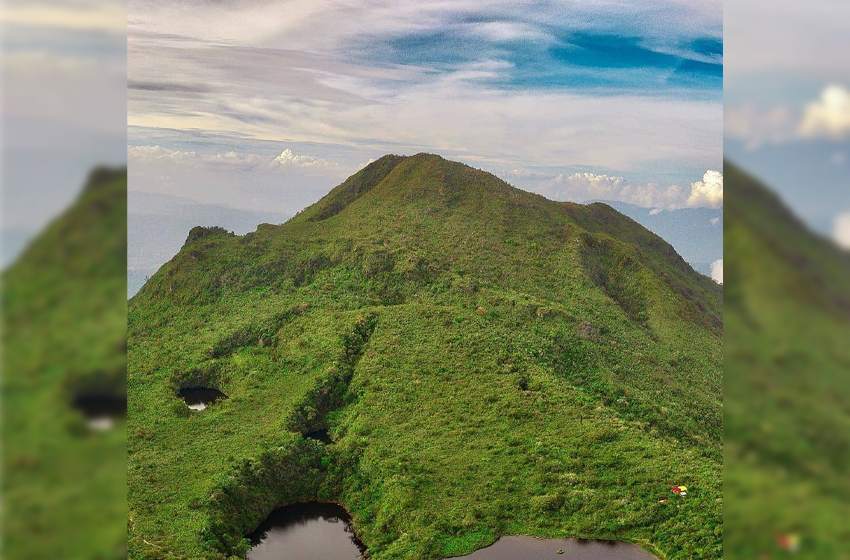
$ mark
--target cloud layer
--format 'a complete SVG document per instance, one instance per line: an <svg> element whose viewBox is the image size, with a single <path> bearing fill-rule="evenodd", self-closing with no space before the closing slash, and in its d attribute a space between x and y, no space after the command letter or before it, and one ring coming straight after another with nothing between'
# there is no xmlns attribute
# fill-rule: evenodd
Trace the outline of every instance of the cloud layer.
<svg viewBox="0 0 850 560"><path fill-rule="evenodd" d="M524 188L538 192L557 200L580 202L599 200L622 202L652 209L650 214L654 215L664 210L672 210L689 207L721 208L723 204L723 176L721 172L710 170L704 173L702 181L691 182L689 189L677 185L663 186L655 181L642 184L629 182L624 177L586 172L552 175L516 169L504 175L506 179L512 179Z"/></svg>
<svg viewBox="0 0 850 560"><path fill-rule="evenodd" d="M194 151L171 150L158 145L141 145L139 146L128 146L127 152L129 161L139 165L149 164L155 162L166 162L174 164L189 165L205 164L231 167L247 171L262 166L270 168L336 168L339 164L311 155L297 155L289 147L282 151L278 156L271 158L252 153L240 153L233 151L211 155L200 155Z"/></svg>
<svg viewBox="0 0 850 560"><path fill-rule="evenodd" d="M801 107L783 106L763 107L751 103L731 104L725 108L724 133L730 137L744 141L749 149L754 150L764 145L817 140L825 140L839 141L850 138L850 90L840 85L830 85L823 89L819 97Z"/></svg>
<svg viewBox="0 0 850 560"><path fill-rule="evenodd" d="M645 3L561 0L519 6L506 0L489 3L485 11L478 1L354 1L341 5L294 0L282 11L277 4L259 0L208 3L202 11L191 1L131 0L128 5L128 140L133 144L152 143L183 150L163 140L175 130L188 136L196 132L237 140L275 141L284 145L306 143L325 146L329 152L357 147L373 157L389 153L439 152L445 156L495 166L538 166L626 171L660 165L679 173L683 181L696 169L718 168L722 157L722 17L720 0L651 0ZM283 154L278 164L291 169L324 166L322 162L295 162ZM339 163L341 155L331 152L324 160Z"/></svg>

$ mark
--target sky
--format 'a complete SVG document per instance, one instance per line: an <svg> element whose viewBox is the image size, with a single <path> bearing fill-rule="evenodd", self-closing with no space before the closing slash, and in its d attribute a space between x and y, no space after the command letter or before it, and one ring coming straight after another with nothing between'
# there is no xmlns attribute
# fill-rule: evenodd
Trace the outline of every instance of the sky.
<svg viewBox="0 0 850 560"><path fill-rule="evenodd" d="M723 20L720 0L569 0L522 2L452 0L351 0L343 2L240 0L128 0L127 150L130 189L180 196L207 203L292 214L315 201L368 162L387 153L410 154L426 151L491 171L516 186L559 200L616 200L655 209L722 206L723 78Z"/></svg>
<svg viewBox="0 0 850 560"><path fill-rule="evenodd" d="M791 0L739 0L725 5L725 40L728 54L725 69L725 152L727 157L752 173L778 192L791 209L814 229L850 250L850 68L845 57L850 50L850 36L846 29L850 16L850 4L844 0L813 0L803 3Z"/></svg>
<svg viewBox="0 0 850 560"><path fill-rule="evenodd" d="M124 2L119 0L4 0L0 16L0 41L3 90L0 129L3 133L0 163L2 186L2 207L0 225L2 240L2 266L11 261L26 243L77 197L90 170L98 164L124 165L126 161L126 51Z"/></svg>

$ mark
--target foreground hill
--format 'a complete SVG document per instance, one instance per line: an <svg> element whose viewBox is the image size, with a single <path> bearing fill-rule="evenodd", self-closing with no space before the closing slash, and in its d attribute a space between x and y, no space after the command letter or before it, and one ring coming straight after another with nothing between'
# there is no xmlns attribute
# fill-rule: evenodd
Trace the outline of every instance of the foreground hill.
<svg viewBox="0 0 850 560"><path fill-rule="evenodd" d="M181 252L161 268L129 303L128 474L131 558L220 558L245 555L247 534L277 505L312 499L342 502L349 510L371 558L438 558L468 553L505 534L622 539L638 543L664 558L721 558L722 288L691 269L665 241L603 204L581 205L555 202L511 187L493 175L428 154L410 157L386 156L366 167L289 222L237 237L217 228L193 228ZM189 411L177 395L181 387L215 387L229 396L200 412ZM659 504L674 484L688 484L688 498ZM327 427L335 443L324 445L301 434Z"/></svg>
<svg viewBox="0 0 850 560"><path fill-rule="evenodd" d="M105 432L90 429L74 403L99 397L124 402L126 372L125 280L126 258L126 169L100 169L93 171L79 199L28 246L19 259L3 273L2 405L3 423L3 556L9 559L117 559L126 557L126 527L123 516L126 501L125 434L122 423Z"/></svg>
<svg viewBox="0 0 850 560"><path fill-rule="evenodd" d="M282 223L292 216L274 212L252 211L233 208L221 205L201 203L185 198L149 192L129 191L128 196L128 234L127 238L128 284L128 298L135 294L153 273L179 251L188 231L195 226L220 226L237 233L246 233L255 230L259 223Z"/></svg>
<svg viewBox="0 0 850 560"><path fill-rule="evenodd" d="M733 498L726 507L726 550L728 559L770 557L778 551L777 538L796 536L801 539L797 558L848 558L850 499L850 424L848 392L850 351L850 257L832 243L810 232L769 190L728 162L724 172L727 190L725 244L727 259L736 265L728 269L726 280L726 415L725 486Z"/></svg>

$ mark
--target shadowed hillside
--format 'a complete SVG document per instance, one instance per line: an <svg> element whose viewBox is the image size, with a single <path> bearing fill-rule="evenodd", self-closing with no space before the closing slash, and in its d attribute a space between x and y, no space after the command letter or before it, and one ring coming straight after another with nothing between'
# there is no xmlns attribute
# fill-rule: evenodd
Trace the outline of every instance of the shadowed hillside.
<svg viewBox="0 0 850 560"><path fill-rule="evenodd" d="M726 417L725 488L731 498L725 507L727 558L784 557L776 540L793 535L800 538L798 558L849 558L850 530L846 521L850 510L850 490L847 483L850 460L850 400L846 391L850 361L850 257L830 242L810 232L783 205L778 197L727 161L724 172L727 190L725 248L729 266L726 276Z"/></svg>
<svg viewBox="0 0 850 560"><path fill-rule="evenodd" d="M385 156L357 173L312 206L281 226L263 225L242 237L218 228L193 228L180 252L157 273L129 303L128 478L131 558L223 558L246 553L247 535L278 505L312 499L343 502L372 558L438 558L469 553L505 534L618 539L636 542L664 558L721 558L722 288L690 268L665 241L605 205L558 203L514 188L492 175L427 153L409 157ZM177 394L181 388L213 387L228 396L198 413L188 410ZM302 438L303 433L328 428L333 444ZM671 485L688 484L688 498L671 496Z"/></svg>

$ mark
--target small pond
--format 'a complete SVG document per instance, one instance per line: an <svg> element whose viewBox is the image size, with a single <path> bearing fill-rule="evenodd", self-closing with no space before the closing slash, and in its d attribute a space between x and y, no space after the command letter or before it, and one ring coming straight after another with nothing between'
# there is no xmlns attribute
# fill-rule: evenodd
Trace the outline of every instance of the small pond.
<svg viewBox="0 0 850 560"><path fill-rule="evenodd" d="M227 398L225 394L214 388L198 387L188 387L180 390L179 395L190 409L198 411L203 410L208 406L217 400Z"/></svg>
<svg viewBox="0 0 850 560"><path fill-rule="evenodd" d="M547 560L551 559L574 560L658 560L655 556L635 545L621 542L574 539L537 539L526 536L509 536L499 539L495 544L461 558L468 560Z"/></svg>
<svg viewBox="0 0 850 560"><path fill-rule="evenodd" d="M76 396L71 404L83 415L87 424L92 430L103 431L109 429L120 419L126 417L127 411L127 401L126 396L116 396L104 393L89 393Z"/></svg>
<svg viewBox="0 0 850 560"><path fill-rule="evenodd" d="M305 433L303 437L305 438L312 439L322 442L326 444L332 444L333 442L331 438L327 429L319 429L321 430L316 430Z"/></svg>
<svg viewBox="0 0 850 560"><path fill-rule="evenodd" d="M357 560L363 558L364 548L351 529L350 517L340 505L311 502L291 505L274 511L260 527L248 536L253 546L247 554L247 560Z"/></svg>
<svg viewBox="0 0 850 560"><path fill-rule="evenodd" d="M252 546L247 555L247 560L362 560L365 548L353 533L348 513L339 505L310 502L290 505L274 511L260 527L248 536ZM493 545L460 558L473 560L658 560L654 556L635 545L621 542L593 541L578 539L540 539L524 536L508 536L500 539Z"/></svg>

